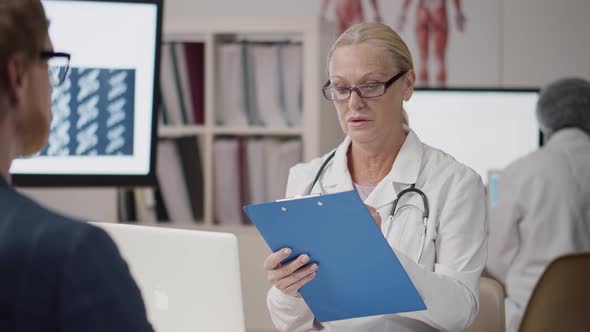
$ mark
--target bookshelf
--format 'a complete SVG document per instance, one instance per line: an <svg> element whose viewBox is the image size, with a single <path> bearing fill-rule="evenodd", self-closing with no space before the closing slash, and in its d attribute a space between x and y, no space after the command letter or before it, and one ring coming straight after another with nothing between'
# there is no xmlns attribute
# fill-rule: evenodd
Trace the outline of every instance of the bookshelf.
<svg viewBox="0 0 590 332"><path fill-rule="evenodd" d="M204 44L205 72L204 89L205 103L204 107L205 123L197 125L160 125L158 134L160 139L177 138L189 136L199 137L203 179L203 220L198 220L197 228L221 226L215 223L215 176L224 176L215 173L214 154L214 141L220 137L269 137L282 139L297 138L301 140L303 161L307 161L323 154L337 145L342 136L337 117L332 105L323 98L320 90L326 79L326 60L328 51L336 36L336 29L333 24L323 21L317 17L202 17L192 20L179 20L164 22L163 31L163 42L198 42ZM275 41L288 38L302 43L302 111L301 126L295 127L226 126L216 123L216 113L219 109L220 92L218 88L219 84L219 47L229 36L259 41Z"/></svg>

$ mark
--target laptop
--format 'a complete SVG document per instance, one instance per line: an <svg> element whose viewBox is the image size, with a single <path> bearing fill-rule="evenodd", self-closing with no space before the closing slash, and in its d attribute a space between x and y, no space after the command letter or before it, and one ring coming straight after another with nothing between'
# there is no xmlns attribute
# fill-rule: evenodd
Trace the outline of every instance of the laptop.
<svg viewBox="0 0 590 332"><path fill-rule="evenodd" d="M113 239L130 268L131 273L141 290L146 307L148 318L157 332L210 331L231 332L245 330L241 288L237 238L233 234L110 223L91 223L104 229Z"/></svg>

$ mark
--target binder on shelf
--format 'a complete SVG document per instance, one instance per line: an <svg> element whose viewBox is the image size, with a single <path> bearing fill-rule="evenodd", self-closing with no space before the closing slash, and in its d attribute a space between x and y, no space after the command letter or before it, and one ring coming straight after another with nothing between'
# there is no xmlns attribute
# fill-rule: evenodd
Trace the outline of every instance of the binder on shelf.
<svg viewBox="0 0 590 332"><path fill-rule="evenodd" d="M178 100L179 107L178 112L180 113L181 119L180 124L189 124L185 109L185 102L183 97L179 66L178 59L176 53L176 43L169 43L169 49L171 54L170 54L172 62L173 70L173 80L174 86Z"/></svg>
<svg viewBox="0 0 590 332"><path fill-rule="evenodd" d="M171 222L183 224L193 223L193 219L189 195L187 188L182 164L175 141L173 140L161 140L158 144L158 152L156 172L165 206L170 218Z"/></svg>
<svg viewBox="0 0 590 332"><path fill-rule="evenodd" d="M189 79L188 60L186 56L185 45L184 43L172 43L174 58L175 56L175 72L180 94L182 104L185 122L187 124L194 124L195 122L193 104L193 96L191 90Z"/></svg>
<svg viewBox="0 0 590 332"><path fill-rule="evenodd" d="M118 217L119 221L128 222L135 222L139 219L137 218L136 201L134 195L133 189L129 188L122 188L117 190L118 210Z"/></svg>
<svg viewBox="0 0 590 332"><path fill-rule="evenodd" d="M283 198L286 188L290 168L302 161L302 148L301 141L298 139L287 140L267 139L265 145L266 175L268 179L272 179L272 181L267 181L267 201Z"/></svg>
<svg viewBox="0 0 590 332"><path fill-rule="evenodd" d="M182 105L179 88L176 79L173 51L172 45L169 43L164 43L161 47L161 58L160 85L162 101L166 115L167 123L171 125L177 125L186 124L182 110Z"/></svg>
<svg viewBox="0 0 590 332"><path fill-rule="evenodd" d="M190 86L190 92L193 106L192 107L194 114L194 124L204 124L205 120L204 118L205 112L205 88L204 84L205 80L205 47L204 43L194 43L185 43L184 46L187 64L188 75Z"/></svg>
<svg viewBox="0 0 590 332"><path fill-rule="evenodd" d="M254 69L254 81L250 83L256 88L255 96L256 95L257 112L263 125L267 127L287 127L288 125L284 108L280 100L280 89L281 85L280 78L279 45L262 45L257 43L248 45L248 50L253 62L252 68Z"/></svg>
<svg viewBox="0 0 590 332"><path fill-rule="evenodd" d="M305 253L311 257L310 263L316 262L319 266L316 277L300 288L300 293L318 321L322 322L376 315L392 314L427 309L412 282L361 200L355 191L348 191L339 193L311 196L302 198L244 206L244 210L255 225L273 252L290 247L292 254L285 262ZM363 245L351 245L351 243L360 243Z"/></svg>
<svg viewBox="0 0 590 332"><path fill-rule="evenodd" d="M215 216L216 222L220 224L232 224L236 225L243 224L241 207L240 182L240 176L238 148L238 143L236 139L231 138L229 139L217 139L214 143L214 165L215 169L214 180Z"/></svg>
<svg viewBox="0 0 590 332"><path fill-rule="evenodd" d="M193 136L186 136L176 139L177 146L180 156L181 163L189 198L193 220L195 221L199 221L203 220L204 210L204 187L202 167L199 144L197 138Z"/></svg>
<svg viewBox="0 0 590 332"><path fill-rule="evenodd" d="M247 145L246 157L247 161L247 175L249 194L249 203L261 203L268 200L266 188L267 186L266 181L268 176L265 158L265 150L266 140L253 138L248 140Z"/></svg>
<svg viewBox="0 0 590 332"><path fill-rule="evenodd" d="M156 206L153 188L134 188L133 191L135 199L136 213L137 219L135 220L139 223L151 224L157 221Z"/></svg>
<svg viewBox="0 0 590 332"><path fill-rule="evenodd" d="M243 48L241 44L224 44L219 47L219 74L217 86L218 90L217 96L219 103L219 108L216 114L216 122L221 125L246 126L249 124L246 99L246 92L244 83Z"/></svg>
<svg viewBox="0 0 590 332"><path fill-rule="evenodd" d="M285 112L290 127L300 127L302 123L302 81L303 77L302 54L302 49L301 44L290 43L280 45L280 55L282 86L282 96Z"/></svg>

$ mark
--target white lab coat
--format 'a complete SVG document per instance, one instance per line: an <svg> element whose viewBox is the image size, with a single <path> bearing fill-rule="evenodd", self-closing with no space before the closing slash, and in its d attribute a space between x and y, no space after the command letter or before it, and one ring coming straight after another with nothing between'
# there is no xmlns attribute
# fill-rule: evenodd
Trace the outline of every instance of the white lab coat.
<svg viewBox="0 0 590 332"><path fill-rule="evenodd" d="M422 201L419 195L404 196L398 205L398 210L387 239L424 300L428 310L396 315L384 315L337 321L319 324L303 300L284 294L273 286L268 294L267 301L273 322L281 331L431 331L435 330L462 331L474 319L478 311L479 278L486 260L485 192L481 179L474 171L458 162L443 152L423 144L411 129L389 173L366 199L365 204L375 207L381 216L383 233L392 204L398 193L413 183L427 195L430 206L430 215L424 247L420 265L416 263L420 243L422 219ZM337 149L335 155L314 187L312 193L334 193L353 189L353 184L347 167L347 152L351 141L348 136ZM287 197L306 193L326 155L308 163L295 165L290 171L286 193Z"/></svg>
<svg viewBox="0 0 590 332"><path fill-rule="evenodd" d="M498 198L496 206L490 210L489 258L487 266L488 272L504 284L506 292L505 306L507 325L507 331L517 331L526 306L533 289L547 265L558 256L569 253L584 251L590 251L590 136L578 129L564 129L555 133L543 148L517 161L505 169L500 175L498 182Z"/></svg>

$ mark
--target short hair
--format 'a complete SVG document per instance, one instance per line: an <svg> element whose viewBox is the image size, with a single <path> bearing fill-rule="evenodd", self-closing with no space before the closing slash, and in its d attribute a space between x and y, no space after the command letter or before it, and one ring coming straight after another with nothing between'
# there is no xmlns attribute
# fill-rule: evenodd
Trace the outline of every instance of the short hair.
<svg viewBox="0 0 590 332"><path fill-rule="evenodd" d="M381 47L386 51L399 66L400 71L408 71L414 69L412 57L407 45L396 31L387 25L379 23L367 22L353 25L340 35L335 42L329 52L328 57L328 63L329 63L334 51L338 48L346 46L354 45L363 43ZM409 120L406 111L402 109L403 117L403 124L409 125Z"/></svg>
<svg viewBox="0 0 590 332"><path fill-rule="evenodd" d="M26 60L32 60L41 49L43 47L48 30L48 23L43 6L39 0L0 0L0 79L0 89L5 89L6 82L4 81L6 65L11 57L20 54L24 55Z"/></svg>
<svg viewBox="0 0 590 332"><path fill-rule="evenodd" d="M577 78L569 78L556 81L546 86L541 91L536 110L537 119L542 130L545 135L550 135L559 130L566 128L579 128L590 133L590 82Z"/></svg>

